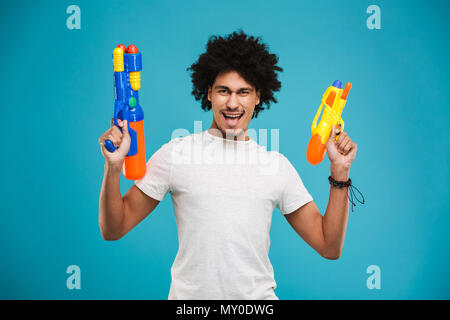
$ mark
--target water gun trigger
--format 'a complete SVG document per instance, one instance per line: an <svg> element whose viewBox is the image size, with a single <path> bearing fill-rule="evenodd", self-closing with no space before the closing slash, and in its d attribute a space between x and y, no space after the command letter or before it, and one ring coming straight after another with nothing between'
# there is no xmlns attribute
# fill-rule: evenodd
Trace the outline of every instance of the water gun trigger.
<svg viewBox="0 0 450 320"><path fill-rule="evenodd" d="M117 105L117 106L114 113L114 123L116 127L118 127L121 131L122 133L122 129L119 127L118 123L118 119L119 119L123 121L124 119L128 119L127 114L128 114L127 106L122 103L121 103Z"/></svg>
<svg viewBox="0 0 450 320"><path fill-rule="evenodd" d="M336 143L340 135L344 130L344 122L342 118L338 121L338 122L336 126L340 126L340 130L339 133L336 134L336 138L335 141Z"/></svg>

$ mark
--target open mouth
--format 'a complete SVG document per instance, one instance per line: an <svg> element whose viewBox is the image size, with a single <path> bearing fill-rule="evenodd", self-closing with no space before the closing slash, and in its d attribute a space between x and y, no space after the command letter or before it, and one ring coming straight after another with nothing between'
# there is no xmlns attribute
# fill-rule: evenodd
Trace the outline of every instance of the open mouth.
<svg viewBox="0 0 450 320"><path fill-rule="evenodd" d="M234 126L238 124L239 120L242 118L243 114L243 113L238 114L226 113L222 112L223 115L227 124L230 126Z"/></svg>

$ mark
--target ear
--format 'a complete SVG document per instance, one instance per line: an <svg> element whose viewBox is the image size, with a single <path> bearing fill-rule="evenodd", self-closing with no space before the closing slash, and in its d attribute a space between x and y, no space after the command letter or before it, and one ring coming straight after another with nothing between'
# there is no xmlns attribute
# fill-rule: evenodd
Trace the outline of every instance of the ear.
<svg viewBox="0 0 450 320"><path fill-rule="evenodd" d="M208 86L208 97L207 95L208 101L211 101L211 93L212 91L211 86Z"/></svg>

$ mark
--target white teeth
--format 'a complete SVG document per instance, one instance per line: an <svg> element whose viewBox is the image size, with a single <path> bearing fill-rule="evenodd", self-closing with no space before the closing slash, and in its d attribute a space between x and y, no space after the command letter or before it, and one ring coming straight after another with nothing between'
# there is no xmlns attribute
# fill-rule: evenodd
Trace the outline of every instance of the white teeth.
<svg viewBox="0 0 450 320"><path fill-rule="evenodd" d="M242 114L238 115L233 115L223 114L227 117L232 118L240 118L238 117L242 116Z"/></svg>

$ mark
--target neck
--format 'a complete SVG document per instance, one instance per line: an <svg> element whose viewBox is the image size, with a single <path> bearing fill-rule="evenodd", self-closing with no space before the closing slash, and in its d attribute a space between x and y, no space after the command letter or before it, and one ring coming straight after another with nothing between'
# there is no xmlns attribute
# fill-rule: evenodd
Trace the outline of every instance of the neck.
<svg viewBox="0 0 450 320"><path fill-rule="evenodd" d="M247 141L251 139L248 136L248 129L230 129L224 130L218 127L215 121L213 119L213 122L208 132L213 135L222 138L237 141Z"/></svg>

